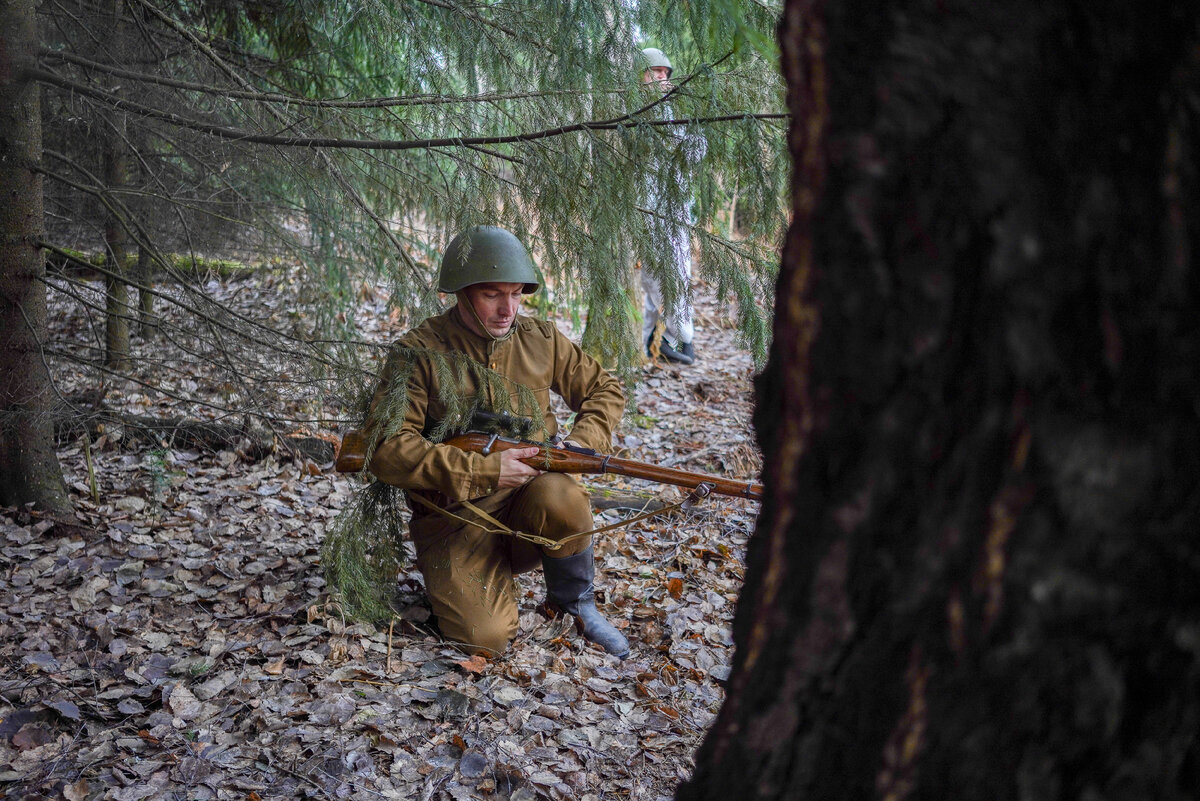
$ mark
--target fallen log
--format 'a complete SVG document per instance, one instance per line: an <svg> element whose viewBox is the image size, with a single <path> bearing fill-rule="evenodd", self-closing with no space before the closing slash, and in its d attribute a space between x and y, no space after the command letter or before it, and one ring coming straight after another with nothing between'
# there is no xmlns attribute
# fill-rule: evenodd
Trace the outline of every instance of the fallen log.
<svg viewBox="0 0 1200 801"><path fill-rule="evenodd" d="M137 442L152 447L192 448L206 452L233 451L246 460L255 461L280 452L299 455L318 464L328 464L334 460L334 445L324 438L304 435L277 435L264 428L253 426L245 421L236 423L176 418L164 418L117 412L106 408L87 410L57 417L55 421L55 437L57 444L64 445L85 436L91 437L108 436L110 441Z"/></svg>

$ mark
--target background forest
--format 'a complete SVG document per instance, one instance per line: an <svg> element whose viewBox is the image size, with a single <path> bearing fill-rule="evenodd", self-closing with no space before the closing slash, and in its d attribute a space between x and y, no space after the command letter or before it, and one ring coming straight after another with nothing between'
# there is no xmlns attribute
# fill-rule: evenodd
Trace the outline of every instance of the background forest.
<svg viewBox="0 0 1200 801"><path fill-rule="evenodd" d="M648 645L637 658L616 667L525 606L520 639L502 667L469 661L427 635L419 572L389 576L396 616L380 625L352 619L323 579L321 542L360 484L332 472L333 440L357 422L390 340L447 302L432 291L442 248L462 226L498 222L528 242L546 284L525 311L552 318L627 380L631 415L615 445L633 457L752 479L760 462L748 428L750 373L766 357L772 289L786 213L783 98L771 34L778 10L762 3L292 3L4 2L4 65L0 112L4 143L4 230L0 351L0 505L0 780L15 797L109 798L374 796L542 798L668 795L718 706L730 659L729 617L754 509L730 500L644 524L598 551L624 626ZM697 310L706 364L687 374L644 363L636 269L661 273L669 298L681 296L661 217L689 226L695 248ZM639 47L663 48L675 64L669 116L640 82ZM699 168L682 149L683 135L705 137L707 154ZM618 491L645 504L645 487L593 486ZM653 209L644 202L649 181L662 188Z"/></svg>
<svg viewBox="0 0 1200 801"><path fill-rule="evenodd" d="M347 312L364 283L380 287L399 321L412 325L442 304L432 287L440 252L455 231L477 222L506 226L528 243L547 282L538 304L586 319L585 345L629 379L640 361L634 267L663 274L669 304L684 292L668 263L662 215L692 227L699 276L735 303L746 348L765 357L771 289L784 217L780 81L769 54L774 11L755 2L506 4L484 9L451 3L163 3L120 2L38 4L29 40L8 39L35 56L26 73L40 88L41 110L13 105L13 125L40 127L43 148L36 175L46 216L33 234L49 268L26 297L64 294L88 310L81 336L40 346L34 374L67 360L86 369L86 384L48 400L33 386L24 394L56 408L30 413L73 418L116 410L126 378L176 398L177 417L253 425L269 440L301 426L316 432L356 416L382 342L365 344ZM283 327L255 311L233 316L205 290L205 279L246 270L272 272L304 286ZM663 98L641 87L637 48L664 47L677 62L671 120L658 112ZM158 337L184 348L223 392L220 401L192 390L174 365L157 356ZM62 499L50 478L26 489L3 481L5 501ZM705 135L709 143L701 169L688 161L679 142L685 131ZM13 340L0 359L13 374L27 374L30 354ZM645 206L644 187L652 175L664 189L653 210ZM37 190L30 186L19 197L33 220ZM8 16L32 13L29 3L9 3ZM90 278L103 276L102 295Z"/></svg>

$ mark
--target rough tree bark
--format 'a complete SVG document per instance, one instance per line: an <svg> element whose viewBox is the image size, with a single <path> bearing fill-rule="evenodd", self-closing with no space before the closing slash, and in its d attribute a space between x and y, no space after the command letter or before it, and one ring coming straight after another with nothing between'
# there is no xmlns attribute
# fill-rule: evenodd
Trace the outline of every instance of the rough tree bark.
<svg viewBox="0 0 1200 801"><path fill-rule="evenodd" d="M725 705L696 758L696 775L678 790L679 799L1000 798L1042 799L1193 798L1200 785L1200 339L1196 256L1200 5L1182 0L1149 4L1047 0L1008 3L790 0L779 30L792 120L795 218L785 245L770 360L758 383L756 416L768 494L749 552L746 583L733 629L737 655Z"/></svg>
<svg viewBox="0 0 1200 801"><path fill-rule="evenodd" d="M49 374L40 347L46 336L46 305L43 255L35 244L43 225L41 177L33 168L41 159L41 140L39 96L36 85L21 78L22 65L32 62L36 44L33 0L0 0L0 506L32 502L51 511L67 511L70 504L54 448L51 408L53 395Z"/></svg>

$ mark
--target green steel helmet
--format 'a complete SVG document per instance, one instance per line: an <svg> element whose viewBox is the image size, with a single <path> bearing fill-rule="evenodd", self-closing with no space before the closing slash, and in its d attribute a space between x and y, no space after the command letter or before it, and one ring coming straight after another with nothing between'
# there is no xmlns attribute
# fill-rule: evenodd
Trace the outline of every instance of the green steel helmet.
<svg viewBox="0 0 1200 801"><path fill-rule="evenodd" d="M665 67L668 71L668 78L672 74L673 68L669 60L663 52L657 48L646 48L641 51L642 55L642 70L644 71L652 67Z"/></svg>
<svg viewBox="0 0 1200 801"><path fill-rule="evenodd" d="M540 287L540 280L527 250L515 235L505 229L493 226L472 226L455 236L444 253L440 267L438 292L453 293L473 284L493 282L502 283L523 283L523 294L535 293Z"/></svg>

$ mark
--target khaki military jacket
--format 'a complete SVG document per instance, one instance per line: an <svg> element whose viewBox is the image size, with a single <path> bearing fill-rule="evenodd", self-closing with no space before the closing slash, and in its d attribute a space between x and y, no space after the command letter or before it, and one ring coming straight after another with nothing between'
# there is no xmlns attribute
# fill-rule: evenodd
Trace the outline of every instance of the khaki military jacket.
<svg viewBox="0 0 1200 801"><path fill-rule="evenodd" d="M577 417L568 438L579 444L603 452L611 451L611 437L624 409L624 396L618 381L558 330L555 324L519 315L510 334L498 341L475 333L463 324L456 306L427 320L400 338L398 344L412 348L461 353L505 377L512 398L517 398L517 384L526 385L537 399L548 435L555 436L559 427L550 407L550 392L560 395ZM382 481L412 491L419 491L438 504L490 495L497 490L500 468L500 453L485 456L442 444L433 444L423 436L436 426L446 411L439 399L438 377L429 359L420 359L409 380L407 413L399 433L376 446L369 468ZM395 355L388 360L372 403L373 410L387 391L396 372ZM479 389L468 375L460 391L472 394Z"/></svg>

